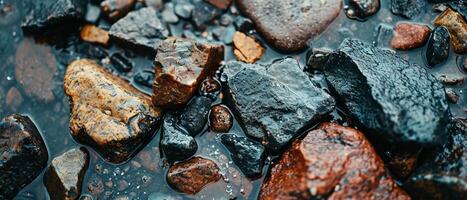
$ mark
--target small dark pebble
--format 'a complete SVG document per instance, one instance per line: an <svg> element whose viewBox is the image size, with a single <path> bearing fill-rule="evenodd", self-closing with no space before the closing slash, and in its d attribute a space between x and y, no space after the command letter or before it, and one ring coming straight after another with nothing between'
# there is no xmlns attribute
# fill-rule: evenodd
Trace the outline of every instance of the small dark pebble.
<svg viewBox="0 0 467 200"><path fill-rule="evenodd" d="M441 82L446 85L463 85L464 81L464 77L463 76L459 76L446 74L442 74L436 78Z"/></svg>
<svg viewBox="0 0 467 200"><path fill-rule="evenodd" d="M177 120L174 116L170 114L166 114L163 124L162 129L162 137L160 143L160 147L164 155L168 160L172 162L177 161L181 161L187 159L196 153L198 146L195 139L191 136L181 127L177 126Z"/></svg>
<svg viewBox="0 0 467 200"><path fill-rule="evenodd" d="M345 8L347 17L351 19L355 19L363 21L367 19L369 17L375 14L380 8L380 0L348 0L348 3Z"/></svg>
<svg viewBox="0 0 467 200"><path fill-rule="evenodd" d="M188 131L190 135L195 136L201 132L204 128L206 124L208 115L212 101L210 98L202 96L198 97L195 97L190 101L180 117L180 125Z"/></svg>
<svg viewBox="0 0 467 200"><path fill-rule="evenodd" d="M251 178L255 178L261 175L263 167L263 163L265 155L265 151L263 146L250 140L245 137L240 137L233 134L225 134L221 136L222 144L228 149L231 154L232 158L234 162L247 177Z"/></svg>
<svg viewBox="0 0 467 200"><path fill-rule="evenodd" d="M447 88L445 89L446 95L447 97L450 102L455 104L456 103L457 103L460 97L452 88Z"/></svg>
<svg viewBox="0 0 467 200"><path fill-rule="evenodd" d="M124 54L118 52L113 54L112 55L110 58L111 61L115 69L116 69L120 72L129 72L133 68L133 64L131 60L124 55Z"/></svg>
<svg viewBox="0 0 467 200"><path fill-rule="evenodd" d="M306 58L307 62L307 66L305 67L305 71L312 72L310 71L317 70L323 70L326 62L327 62L329 54L333 51L330 50L325 48L313 48L313 49L307 52Z"/></svg>
<svg viewBox="0 0 467 200"><path fill-rule="evenodd" d="M436 27L433 31L428 42L426 53L426 58L429 66L432 67L438 64L442 63L448 59L450 47L450 36L448 30L443 26L439 26L441 27Z"/></svg>
<svg viewBox="0 0 467 200"><path fill-rule="evenodd" d="M248 18L246 18L242 16L237 16L234 21L234 24L236 28L236 30L242 32L247 33L252 30L254 29L254 25L252 21Z"/></svg>
<svg viewBox="0 0 467 200"><path fill-rule="evenodd" d="M134 81L138 84L151 88L154 80L154 75L153 71L149 71L145 70L137 73L136 74L134 77Z"/></svg>

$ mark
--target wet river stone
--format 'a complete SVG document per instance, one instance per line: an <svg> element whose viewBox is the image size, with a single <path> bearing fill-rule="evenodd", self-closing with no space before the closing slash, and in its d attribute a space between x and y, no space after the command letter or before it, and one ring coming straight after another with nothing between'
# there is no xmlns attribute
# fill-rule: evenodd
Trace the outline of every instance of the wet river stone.
<svg viewBox="0 0 467 200"><path fill-rule="evenodd" d="M0 199L13 199L22 188L29 184L46 168L48 159L48 151L40 134L35 125L29 117L15 114L3 118L0 122L0 156Z"/></svg>
<svg viewBox="0 0 467 200"><path fill-rule="evenodd" d="M242 12L246 14L255 24L258 31L266 40L270 44L277 49L288 52L302 50L307 47L307 41L322 32L339 14L343 2L339 0L328 0L324 1L312 0L283 0L279 1L275 0L238 0L236 2Z"/></svg>
<svg viewBox="0 0 467 200"><path fill-rule="evenodd" d="M458 119L450 127L450 134L448 142L435 151L435 155L431 158L418 169L412 175L406 182L403 187L416 199L467 199L467 150L467 123L465 119L464 120Z"/></svg>
<svg viewBox="0 0 467 200"><path fill-rule="evenodd" d="M186 107L180 117L180 125L186 129L190 134L190 135L195 136L201 132L204 128L207 122L208 116L212 101L209 97L201 96L199 97L194 97Z"/></svg>
<svg viewBox="0 0 467 200"><path fill-rule="evenodd" d="M245 137L236 136L235 134L225 134L221 136L221 141L224 146L231 152L232 159L234 162L247 177L251 178L255 178L260 177L263 169L263 164L265 156L265 151L263 146L250 140Z"/></svg>
<svg viewBox="0 0 467 200"><path fill-rule="evenodd" d="M380 8L380 0L349 0L347 5L346 6L346 14L349 18L353 19L364 20L369 17L375 14Z"/></svg>
<svg viewBox="0 0 467 200"><path fill-rule="evenodd" d="M155 62L156 63L155 76L153 87L153 102L155 106L170 107L178 107L186 104L197 90L202 81L207 77L214 75L224 57L224 48L222 45L207 43L202 43L187 39L175 38L172 37L162 42L157 51Z"/></svg>
<svg viewBox="0 0 467 200"><path fill-rule="evenodd" d="M226 106L222 105L216 105L211 108L209 116L210 126L210 130L214 132L222 133L223 132L225 133L229 131L233 125L233 117L230 111Z"/></svg>
<svg viewBox="0 0 467 200"><path fill-rule="evenodd" d="M183 128L178 125L179 123L176 118L176 117L170 114L166 114L163 124L162 129L162 137L160 143L160 147L162 151L168 160L173 162L178 161L184 160L189 158L195 154L198 148L196 140Z"/></svg>
<svg viewBox="0 0 467 200"><path fill-rule="evenodd" d="M465 18L464 18L458 13L449 8L448 8L436 18L433 22L435 26L444 26L448 29L451 36L451 44L455 53L462 54L467 53L467 23Z"/></svg>
<svg viewBox="0 0 467 200"><path fill-rule="evenodd" d="M428 73L426 69L404 60L388 51L377 48L372 45L351 39L346 39L341 45L338 50L331 54L325 69L325 76L331 88L345 105L353 117L379 139L383 139L392 142L415 143L426 145L443 142L444 126L448 120L449 110L443 87L434 76Z"/></svg>
<svg viewBox="0 0 467 200"><path fill-rule="evenodd" d="M169 30L165 23L162 23L157 15L157 11L151 7L147 7L136 11L130 12L129 14L112 25L109 31L111 38L127 46L139 48L153 52L154 52L157 47L159 43L166 39L169 35Z"/></svg>
<svg viewBox="0 0 467 200"><path fill-rule="evenodd" d="M183 193L190 194L195 194L202 190L207 184L216 182L220 180L221 176L219 168L216 163L208 159L200 157L194 157L189 160L182 162L176 164L170 167L167 176L167 182L175 189Z"/></svg>
<svg viewBox="0 0 467 200"><path fill-rule="evenodd" d="M332 111L335 103L333 98L323 90L315 86L304 73L300 67L297 61L291 58L285 58L274 62L268 65L248 64L233 61L227 63L223 73L228 77L228 90L227 95L233 105L229 108L233 108L238 115L247 135L262 141L269 149L276 153L290 142L293 138L297 136L300 129Z"/></svg>
<svg viewBox="0 0 467 200"><path fill-rule="evenodd" d="M134 155L153 135L157 124L161 117L161 112L158 108L152 107L151 98L130 85L128 82L121 78L113 75L105 69L94 62L86 59L81 59L70 64L67 69L64 80L65 93L69 96L71 106L70 127L72 135L80 142L91 146L105 158L108 162L119 163L124 162Z"/></svg>
<svg viewBox="0 0 467 200"><path fill-rule="evenodd" d="M136 0L104 0L100 5L102 11L109 20L114 21L115 21L123 17L129 12L132 10L136 2Z"/></svg>
<svg viewBox="0 0 467 200"><path fill-rule="evenodd" d="M58 200L73 200L78 199L81 193L81 189L85 173L89 165L89 154L87 150L84 147L72 149L64 153L53 159L46 173L45 172L44 182L50 195L51 199Z"/></svg>
<svg viewBox="0 0 467 200"><path fill-rule="evenodd" d="M447 60L449 55L450 45L450 36L448 31L444 26L440 26L435 28L428 42L426 53L426 56L427 62L429 66L433 66L441 63Z"/></svg>
<svg viewBox="0 0 467 200"><path fill-rule="evenodd" d="M391 41L391 47L398 50L408 50L420 47L424 45L430 36L431 30L428 26L419 24L407 23L398 23L395 28L394 36Z"/></svg>
<svg viewBox="0 0 467 200"><path fill-rule="evenodd" d="M421 16L422 11L426 4L425 0L391 0L391 11L393 14L400 15L406 18L411 19L416 17Z"/></svg>
<svg viewBox="0 0 467 200"><path fill-rule="evenodd" d="M354 129L331 123L323 123L319 128L308 133L303 140L298 140L292 144L292 147L285 152L278 162L273 165L269 175L265 180L262 186L259 199L319 199L323 198L334 199L411 199L408 195L396 185L395 181L390 177L384 166L383 162L364 135L364 134Z"/></svg>
<svg viewBox="0 0 467 200"><path fill-rule="evenodd" d="M87 1L79 0L58 0L51 3L37 3L36 7L31 10L26 16L23 21L21 25L24 30L29 31L36 32L40 32L52 27L56 26L83 20L85 17L87 6Z"/></svg>

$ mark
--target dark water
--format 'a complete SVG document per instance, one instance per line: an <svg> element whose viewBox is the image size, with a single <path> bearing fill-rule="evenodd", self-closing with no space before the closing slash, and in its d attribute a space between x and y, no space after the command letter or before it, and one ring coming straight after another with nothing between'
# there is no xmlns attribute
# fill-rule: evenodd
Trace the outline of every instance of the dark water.
<svg viewBox="0 0 467 200"><path fill-rule="evenodd" d="M34 120L46 142L50 156L49 160L73 147L81 146L71 137L68 125L69 119L69 103L63 92L63 76L68 62L84 56L76 50L76 45L84 42L78 42L78 31L71 31L71 34L46 37L25 36L20 27L21 21L31 1L21 0L0 0L0 6L4 11L0 11L0 117L15 113L27 114ZM92 183L102 181L106 192L101 193L101 198L106 196L110 199L147 199L152 194L164 194L175 199L227 199L235 197L239 199L256 199L263 177L254 181L244 178L234 164L230 161L228 153L221 145L217 134L206 131L196 137L199 147L197 155L209 158L217 162L223 174L224 178L217 183L210 185L194 196L180 194L169 187L166 182L165 175L169 165L160 156L158 148L160 133L158 132L153 139L138 155L126 164L114 165L104 162L90 147L91 157L91 163L83 184L82 194L92 196L88 186ZM353 37L368 42L374 42L376 29L379 23L394 25L398 22L408 20L392 14L388 8L389 0L382 0L382 7L377 14L371 17L365 23L348 19L342 11L339 17L318 37L311 41L313 47L327 47L333 49L337 47L345 37ZM43 74L33 74L33 80L39 80L43 77L52 77L45 92L52 92L52 97L36 92L27 91L15 73L15 68L19 62L24 61L43 67L48 63L53 60L52 69ZM134 68L129 73L118 73L106 59L101 60L104 66L124 77L141 90L150 93L151 89L137 84L132 81L135 74L143 70L152 70L152 57L138 54L116 46L111 46L105 50L110 54L114 52L123 52L130 56L135 64ZM451 74L466 77L466 73L459 68L465 58L452 52L447 62L428 70L436 76L440 74ZM48 199L48 194L42 182L43 177L39 176L34 182L21 191L17 199ZM467 118L465 94L467 83L462 86L450 86L461 98L457 104L450 104L452 112L455 117ZM305 62L305 52L288 55L284 55L267 46L263 41L267 48L265 56L258 62L267 63L274 59L286 56L291 56L299 60L303 67ZM396 52L406 58L422 66L426 66L424 59L425 46L408 52ZM432 12L431 4L427 4L423 16L418 17L418 22L426 24L433 28L432 21L438 13ZM173 35L181 37L183 21L171 26ZM20 94L13 97L7 106L7 92L16 89ZM226 60L234 59L231 46L227 46ZM239 124L235 122L232 132L243 134ZM26 45L27 52L17 51L21 45ZM11 6L11 11L4 13L7 6ZM100 26L108 26L105 22L101 22ZM48 58L47 54L52 54L54 59ZM319 72L314 79L320 80ZM269 165L265 165L264 172L266 172Z"/></svg>

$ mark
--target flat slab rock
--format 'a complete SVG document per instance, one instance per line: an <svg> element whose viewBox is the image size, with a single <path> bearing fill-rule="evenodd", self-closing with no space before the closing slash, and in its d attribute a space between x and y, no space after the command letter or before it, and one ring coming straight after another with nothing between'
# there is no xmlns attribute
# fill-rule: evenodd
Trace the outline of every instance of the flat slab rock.
<svg viewBox="0 0 467 200"><path fill-rule="evenodd" d="M428 73L424 68L404 60L390 52L356 40L346 39L336 51L330 55L325 70L325 76L331 88L345 105L351 114L357 121L370 130L373 136L380 137L390 142L396 142L409 143L414 142L423 145L439 143L443 141L444 127L448 120L449 110L443 87L434 76Z"/></svg>
<svg viewBox="0 0 467 200"><path fill-rule="evenodd" d="M111 26L109 33L112 39L125 45L155 52L155 50L160 43L168 37L170 33L168 28L165 23L162 22L157 15L157 11L151 7L147 7L136 11L131 12Z"/></svg>
<svg viewBox="0 0 467 200"><path fill-rule="evenodd" d="M242 12L252 19L258 31L266 40L269 44L278 49L286 52L303 50L308 46L307 41L325 30L330 23L338 16L341 10L342 4L342 0L328 0L324 1L312 0L239 0L235 2Z"/></svg>
<svg viewBox="0 0 467 200"><path fill-rule="evenodd" d="M21 189L32 182L36 177L40 175L47 165L48 157L48 151L40 134L35 125L29 117L15 114L3 118L0 122L0 189L0 199L13 199Z"/></svg>
<svg viewBox="0 0 467 200"><path fill-rule="evenodd" d="M63 200L67 199L78 199L81 193L81 189L85 173L88 168L89 164L89 152L83 147L69 150L53 159L48 169L45 174L44 182L46 186L51 199Z"/></svg>
<svg viewBox="0 0 467 200"><path fill-rule="evenodd" d="M157 108L152 106L151 98L130 85L128 82L121 78L113 75L105 69L94 62L86 59L83 59L72 62L68 67L65 75L64 82L65 93L69 96L71 106L70 127L72 135L80 142L91 146L105 158L108 162L119 163L126 161L140 149L152 136L161 117L161 111Z"/></svg>
<svg viewBox="0 0 467 200"><path fill-rule="evenodd" d="M331 123L323 123L319 128L308 133L303 140L298 140L293 143L291 148L286 151L277 163L273 165L269 175L263 183L259 197L259 199L319 199L323 198L330 199L411 199L402 189L400 189L385 169L384 164L362 132L346 127Z"/></svg>
<svg viewBox="0 0 467 200"><path fill-rule="evenodd" d="M327 114L333 110L335 103L333 98L323 90L314 85L302 70L297 61L291 58L285 58L268 65L249 64L233 61L227 63L223 73L228 77L228 97L233 104L231 108L236 110L247 135L262 141L270 150L277 153L295 137L298 135L299 130L320 117Z"/></svg>
<svg viewBox="0 0 467 200"><path fill-rule="evenodd" d="M153 87L153 101L154 105L164 107L178 107L186 104L197 90L199 86L206 77L214 75L224 57L224 46L219 44L197 42L193 40L171 37L166 40L158 47L155 62L156 63L155 76Z"/></svg>

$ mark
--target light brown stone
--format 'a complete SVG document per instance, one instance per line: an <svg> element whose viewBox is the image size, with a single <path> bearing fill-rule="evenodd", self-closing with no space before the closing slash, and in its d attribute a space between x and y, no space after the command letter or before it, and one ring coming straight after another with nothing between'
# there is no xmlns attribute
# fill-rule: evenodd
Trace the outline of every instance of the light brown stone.
<svg viewBox="0 0 467 200"><path fill-rule="evenodd" d="M235 48L234 50L234 54L237 60L242 61L248 63L253 63L260 59L263 55L265 51L265 49L252 37L248 36L241 32L237 31L234 35L233 39L233 43Z"/></svg>

